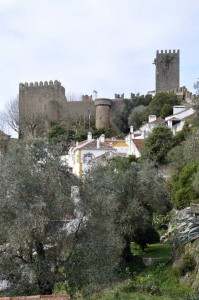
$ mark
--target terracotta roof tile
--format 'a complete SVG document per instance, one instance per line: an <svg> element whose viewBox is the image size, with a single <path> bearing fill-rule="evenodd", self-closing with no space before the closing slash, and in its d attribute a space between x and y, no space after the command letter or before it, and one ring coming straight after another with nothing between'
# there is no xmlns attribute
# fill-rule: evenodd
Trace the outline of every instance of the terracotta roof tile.
<svg viewBox="0 0 199 300"><path fill-rule="evenodd" d="M149 123L150 124L163 124L167 121L163 120L165 119L159 118Z"/></svg>
<svg viewBox="0 0 199 300"><path fill-rule="evenodd" d="M100 142L100 148L98 149L103 150L108 150L113 149L113 148L118 146L119 147L124 146L122 147L127 147L127 144L125 144L124 140L118 140L106 139L104 143ZM86 144L82 146L81 145L81 149L86 149L84 150L91 149L97 149L97 140L92 140L91 142Z"/></svg>
<svg viewBox="0 0 199 300"><path fill-rule="evenodd" d="M144 147L145 141L144 139L134 139L132 140L135 145L139 151Z"/></svg>

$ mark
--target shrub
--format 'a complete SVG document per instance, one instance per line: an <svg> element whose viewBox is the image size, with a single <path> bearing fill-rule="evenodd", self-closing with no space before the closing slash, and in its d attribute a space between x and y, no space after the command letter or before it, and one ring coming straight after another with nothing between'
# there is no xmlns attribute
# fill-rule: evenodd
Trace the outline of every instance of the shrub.
<svg viewBox="0 0 199 300"><path fill-rule="evenodd" d="M196 265L196 262L193 256L194 255L186 254L185 255L183 259L183 262L179 269L181 275L185 275L186 273L194 270Z"/></svg>

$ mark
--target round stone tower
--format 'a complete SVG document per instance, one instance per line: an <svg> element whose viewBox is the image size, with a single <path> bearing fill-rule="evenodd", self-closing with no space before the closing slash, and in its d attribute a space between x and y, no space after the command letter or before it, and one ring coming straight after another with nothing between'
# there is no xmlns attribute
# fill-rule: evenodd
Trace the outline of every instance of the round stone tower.
<svg viewBox="0 0 199 300"><path fill-rule="evenodd" d="M110 99L104 98L97 98L94 103L96 108L96 116L95 127L98 129L110 127L110 110L112 102Z"/></svg>

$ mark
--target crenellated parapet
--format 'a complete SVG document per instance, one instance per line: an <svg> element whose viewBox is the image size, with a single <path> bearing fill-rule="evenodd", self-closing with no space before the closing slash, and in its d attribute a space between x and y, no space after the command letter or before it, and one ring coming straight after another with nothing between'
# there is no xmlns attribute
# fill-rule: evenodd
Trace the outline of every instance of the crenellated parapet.
<svg viewBox="0 0 199 300"><path fill-rule="evenodd" d="M176 50L158 50L157 49L156 54L179 54L180 52L180 50L178 49Z"/></svg>
<svg viewBox="0 0 199 300"><path fill-rule="evenodd" d="M123 101L124 97L124 93L120 94L115 93L115 96L114 94L115 99L122 99Z"/></svg>
<svg viewBox="0 0 199 300"><path fill-rule="evenodd" d="M183 100L189 103L191 103L191 102L199 99L199 95L195 94L191 93L193 92L188 91L188 89L184 86L182 87L181 87L167 91L169 93L173 93L177 95L179 98L180 96L180 100Z"/></svg>
<svg viewBox="0 0 199 300"><path fill-rule="evenodd" d="M82 101L85 102L92 102L93 100L93 99L92 95L88 96L90 95L82 95Z"/></svg>
<svg viewBox="0 0 199 300"><path fill-rule="evenodd" d="M49 81L46 81L42 82L44 81L37 82L37 81L33 83L34 82L27 83L29 82L21 83L19 84L19 88L20 90L23 89L30 87L40 87L47 86L60 87L65 88L63 87L62 87L61 82L60 82L56 80L53 83L52 79L51 81L47 82Z"/></svg>

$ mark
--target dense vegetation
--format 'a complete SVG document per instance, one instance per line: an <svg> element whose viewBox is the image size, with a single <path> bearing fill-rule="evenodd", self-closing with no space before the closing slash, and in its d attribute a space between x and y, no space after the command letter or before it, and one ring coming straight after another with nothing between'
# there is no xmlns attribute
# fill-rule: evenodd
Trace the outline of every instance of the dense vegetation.
<svg viewBox="0 0 199 300"><path fill-rule="evenodd" d="M141 96L137 96L131 99L124 99L124 106L122 111L116 113L114 120L115 125L121 132L126 133L130 132L128 127L133 126L136 131L142 124L148 121L148 115L156 115L157 118L164 118L172 114L174 105L179 105L180 101L175 94L161 93L157 94L153 99L151 95Z"/></svg>
<svg viewBox="0 0 199 300"><path fill-rule="evenodd" d="M156 127L146 141L142 159L116 157L111 159L105 156L81 181L66 171L60 162L60 157L74 140L86 138L85 133L77 133L66 129L58 124L54 124L48 134L48 144L41 140L19 142L6 154L0 157L0 280L7 280L9 284L6 290L0 291L0 295L7 296L58 293L69 293L73 299L97 299L101 300L118 299L163 299L167 300L174 299L199 300L197 288L193 291L187 284L179 285L179 279L195 270L196 262L194 256L184 255L182 266L172 267L172 260L179 248L184 248L174 240L170 240L176 247L174 252L171 244L159 244L160 236L167 228L171 215L169 211L173 208L181 209L189 206L191 202L199 203L199 135L198 118L194 121L186 123L182 131L174 136L167 127ZM107 137L128 132L130 124L138 128L149 114L155 114L159 117L163 117L171 113L171 107L179 102L175 95L162 93L153 98L141 96L125 102L124 109L116 117L115 122L117 129L92 130L94 137L105 132ZM161 176L159 170L163 165L171 167L170 176L167 180ZM151 257L162 261L146 268L141 259ZM72 218L72 222L67 221Z"/></svg>

